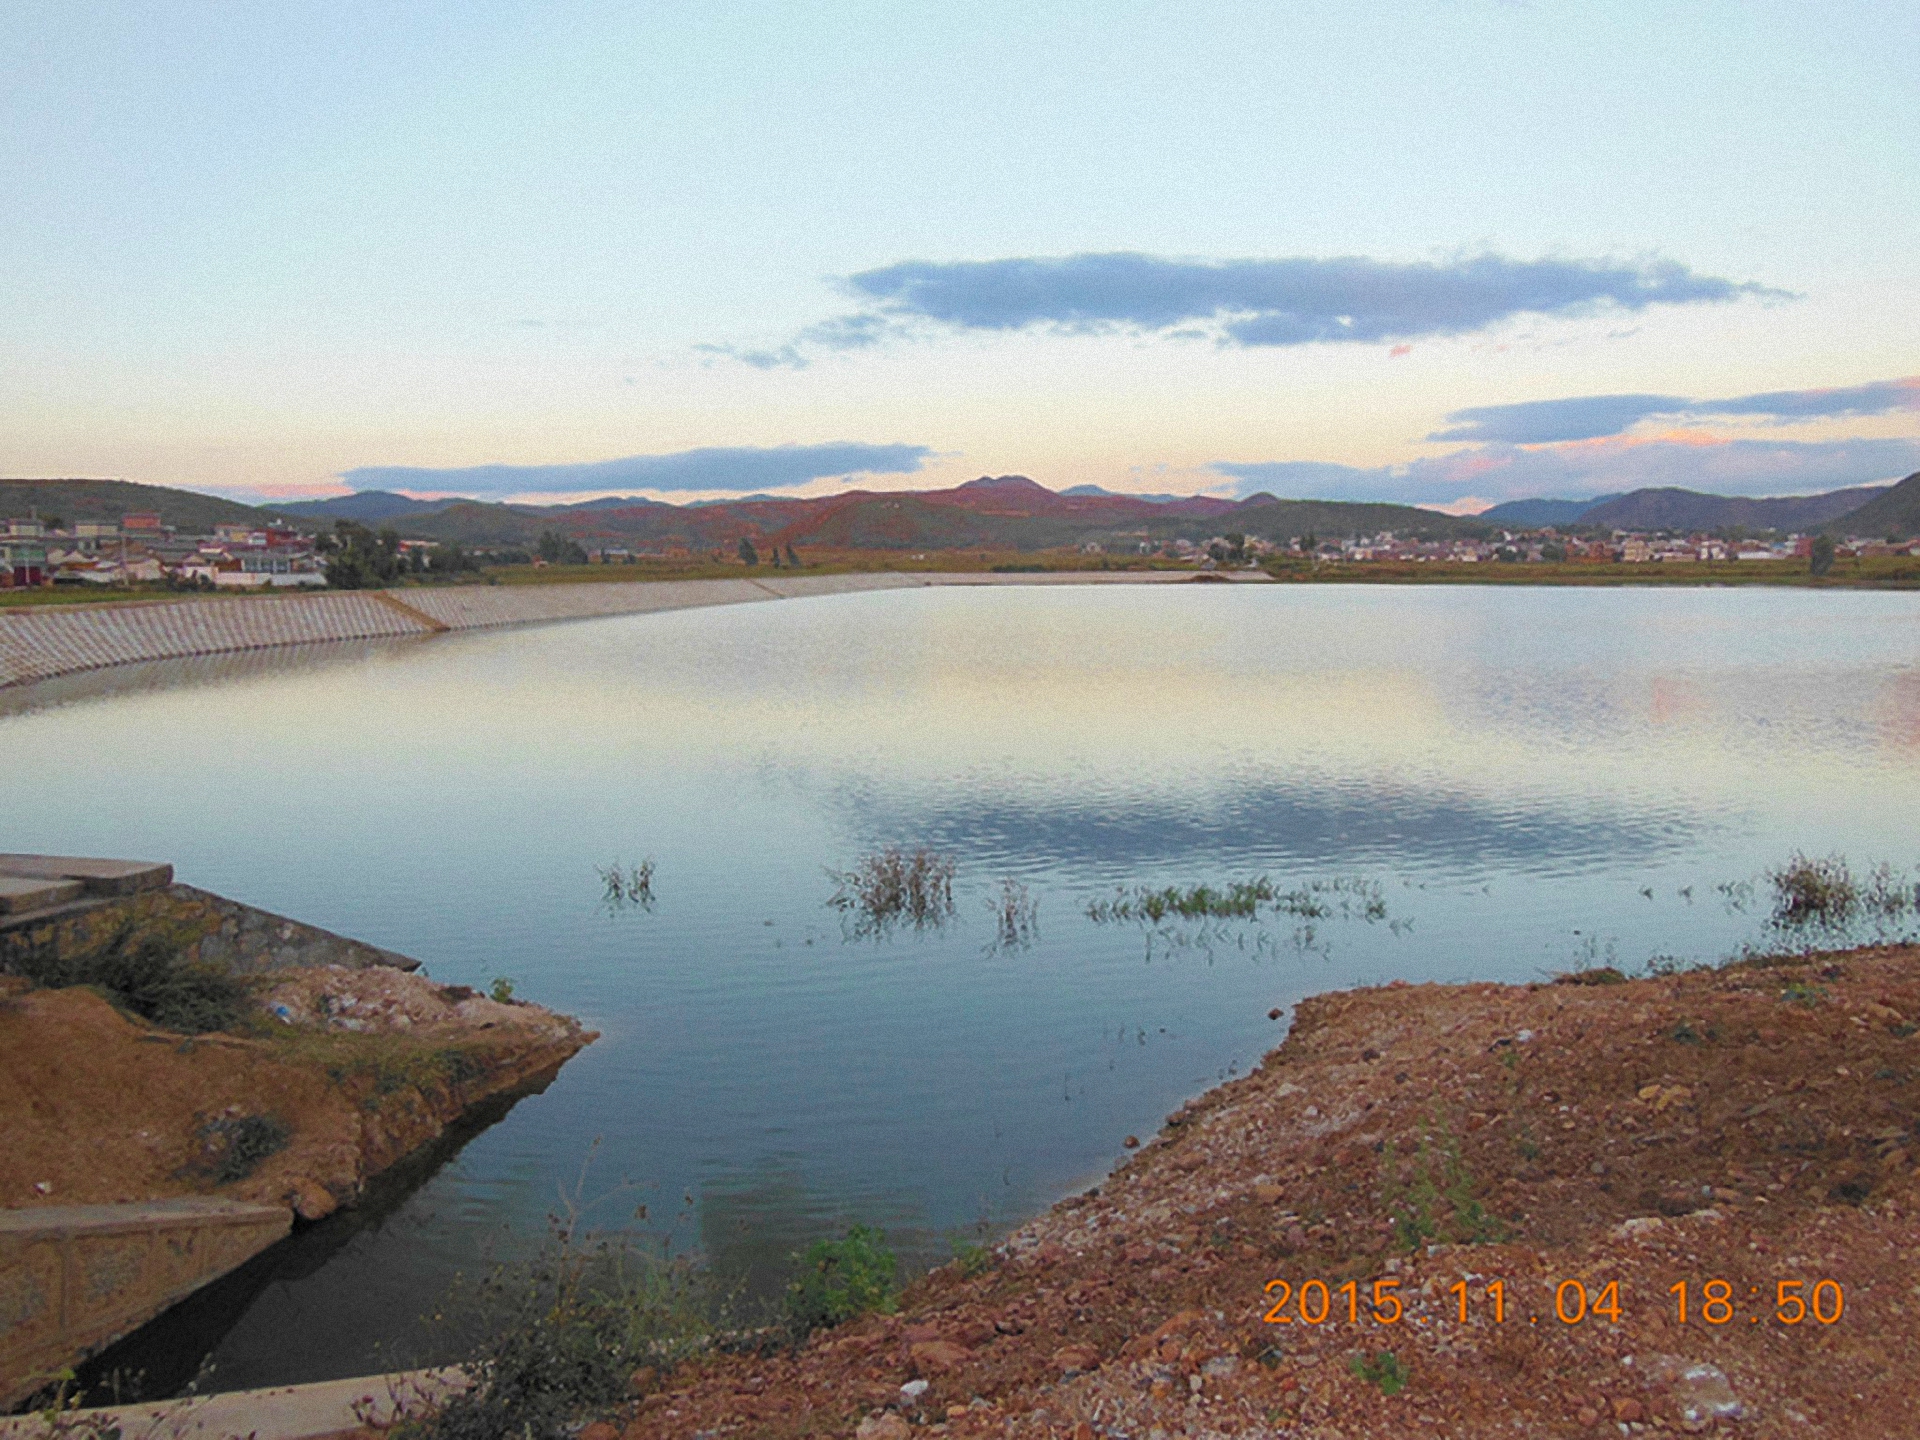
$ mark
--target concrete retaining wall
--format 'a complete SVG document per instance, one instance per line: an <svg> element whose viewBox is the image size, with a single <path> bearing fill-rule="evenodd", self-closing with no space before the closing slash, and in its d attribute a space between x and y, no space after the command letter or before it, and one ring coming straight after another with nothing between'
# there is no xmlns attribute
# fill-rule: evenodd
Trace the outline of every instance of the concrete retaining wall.
<svg viewBox="0 0 1920 1440"><path fill-rule="evenodd" d="M0 687L126 663L321 642L428 635L441 632L920 585L921 577L882 574L758 579L432 587L376 592L343 592L17 610L0 613Z"/></svg>
<svg viewBox="0 0 1920 1440"><path fill-rule="evenodd" d="M422 634L431 629L369 592L336 592L311 595L183 600L153 603L12 610L0 615L0 684L22 683L66 673L131 662L323 641Z"/></svg>
<svg viewBox="0 0 1920 1440"><path fill-rule="evenodd" d="M239 974L265 974L285 969L329 965L357 968L379 965L411 971L419 967L417 960L177 882L159 890L121 898L89 897L42 912L0 919L0 973L22 970L27 955L85 955L110 941L123 928L140 935L155 933L178 945L190 960L219 965Z"/></svg>
<svg viewBox="0 0 1920 1440"><path fill-rule="evenodd" d="M188 1198L119 1205L56 1207L0 1211L0 1408L16 1403L46 1383L56 1371L125 1334L212 1279L231 1270L285 1236L293 1218L286 1208L217 1199Z"/></svg>
<svg viewBox="0 0 1920 1440"><path fill-rule="evenodd" d="M835 594L936 586L1180 583L1198 578L1186 572L882 573L807 576L771 571L752 578L673 581L605 581L549 584L471 585L20 610L0 612L0 687L120 664L324 642L439 634L444 632ZM1264 574L1232 577L1266 581Z"/></svg>

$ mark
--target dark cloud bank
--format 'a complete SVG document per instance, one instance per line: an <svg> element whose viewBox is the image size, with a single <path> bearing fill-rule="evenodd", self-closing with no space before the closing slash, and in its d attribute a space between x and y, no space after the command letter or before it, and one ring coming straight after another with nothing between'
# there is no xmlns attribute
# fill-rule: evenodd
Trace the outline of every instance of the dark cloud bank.
<svg viewBox="0 0 1920 1440"><path fill-rule="evenodd" d="M1518 260L1491 254L1433 262L1393 262L1364 257L1197 260L1119 252L979 261L906 261L854 274L842 283L870 308L815 325L776 350L704 347L763 367L804 364L808 348L859 349L922 327L1001 332L1043 327L1066 332L1199 333L1233 347L1275 347L1319 343L1362 343L1461 335L1522 315L1564 316L1604 309L1633 312L1652 306L1727 302L1745 296L1781 298L1784 292L1698 273L1674 261Z"/></svg>
<svg viewBox="0 0 1920 1440"><path fill-rule="evenodd" d="M396 490L495 495L586 492L595 490L706 491L744 492L795 487L817 479L867 474L908 474L918 472L934 452L924 445L842 443L769 447L713 447L659 455L642 455L597 462L540 466L495 465L463 468L365 467L345 472L340 478L354 490Z"/></svg>
<svg viewBox="0 0 1920 1440"><path fill-rule="evenodd" d="M1901 410L1920 410L1920 378L1911 377L1849 387L1769 392L1721 400L1691 400L1683 397L1637 394L1578 397L1461 409L1446 416L1450 428L1428 435L1428 440L1506 443L1528 445L1618 436L1642 420L1653 418L1759 417L1785 423L1818 419L1874 416Z"/></svg>

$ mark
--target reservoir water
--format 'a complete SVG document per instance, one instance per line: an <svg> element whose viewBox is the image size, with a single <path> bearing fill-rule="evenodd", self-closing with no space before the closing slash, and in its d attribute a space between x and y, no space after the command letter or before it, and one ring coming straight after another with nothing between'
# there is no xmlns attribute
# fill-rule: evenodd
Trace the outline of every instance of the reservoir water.
<svg viewBox="0 0 1920 1440"><path fill-rule="evenodd" d="M186 881L419 957L437 980L514 989L586 1020L603 1038L429 1175L282 1257L186 1344L220 1389L349 1375L445 1358L441 1333L424 1321L459 1275L532 1243L590 1156L589 1193L630 1180L610 1223L645 1205L652 1232L770 1284L794 1248L857 1220L879 1225L912 1262L940 1261L954 1239L1001 1231L1103 1173L1180 1100L1256 1063L1284 1032L1267 1013L1319 990L1398 979L1526 981L1581 966L1718 959L1767 941L1763 873L1796 851L1911 869L1920 858L1920 597L1903 593L1218 586L905 590L146 667L0 693L1 849L170 859ZM1120 889L1261 876L1336 899L1376 893L1385 910L1202 925L1094 922L1086 909ZM865 936L829 905L835 872L888 845L934 848L956 863L952 922ZM652 860L653 907L608 905L601 870ZM1001 944L991 905L1011 880L1038 906L1036 932Z"/></svg>

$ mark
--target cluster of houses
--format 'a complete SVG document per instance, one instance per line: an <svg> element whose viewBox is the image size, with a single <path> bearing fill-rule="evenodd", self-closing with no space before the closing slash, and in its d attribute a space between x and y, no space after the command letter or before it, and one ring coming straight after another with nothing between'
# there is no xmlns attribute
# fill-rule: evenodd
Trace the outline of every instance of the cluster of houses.
<svg viewBox="0 0 1920 1440"><path fill-rule="evenodd" d="M210 535L182 535L163 525L157 514L132 512L117 522L80 521L61 528L32 518L8 520L0 537L0 587L55 585L121 586L137 583L173 583L184 587L245 590L273 587L324 586L327 580L312 537L287 527L217 524Z"/></svg>
<svg viewBox="0 0 1920 1440"><path fill-rule="evenodd" d="M1414 540L1385 531L1374 536L1320 541L1310 551L1320 559L1354 563L1380 562L1473 563L1503 560L1626 563L1807 560L1811 552L1813 537L1796 535L1776 540L1730 540L1709 534L1673 535L1620 532L1601 538L1570 536L1546 530L1502 533L1495 539ZM1920 555L1920 539L1899 542L1853 539L1837 543L1836 556ZM1225 536L1206 542L1174 541L1163 549L1169 555L1205 563L1232 548ZM1304 556L1310 552L1300 541L1278 546L1248 536L1238 547L1250 563L1272 554Z"/></svg>

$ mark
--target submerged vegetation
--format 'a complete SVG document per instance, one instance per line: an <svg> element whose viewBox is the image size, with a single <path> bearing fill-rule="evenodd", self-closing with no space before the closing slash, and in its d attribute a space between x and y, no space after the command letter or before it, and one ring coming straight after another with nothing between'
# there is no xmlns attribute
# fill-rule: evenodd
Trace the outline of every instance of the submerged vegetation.
<svg viewBox="0 0 1920 1440"><path fill-rule="evenodd" d="M953 882L957 866L951 857L921 846L909 851L892 846L861 858L850 871L827 871L837 887L827 904L851 917L854 934L878 935L905 921L917 930L939 927L954 916Z"/></svg>

